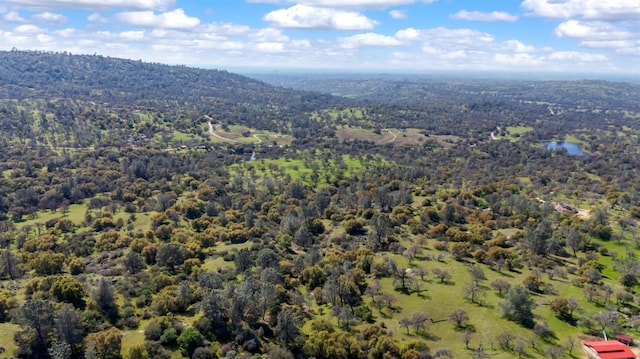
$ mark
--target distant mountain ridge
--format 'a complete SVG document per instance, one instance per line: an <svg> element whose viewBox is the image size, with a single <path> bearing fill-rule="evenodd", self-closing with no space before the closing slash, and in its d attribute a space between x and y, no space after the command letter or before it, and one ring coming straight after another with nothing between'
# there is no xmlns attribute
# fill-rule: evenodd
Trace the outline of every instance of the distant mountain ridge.
<svg viewBox="0 0 640 359"><path fill-rule="evenodd" d="M68 97L85 100L113 101L117 100L136 101L152 99L156 100L160 99L181 102L190 102L206 100L215 98L228 101L283 105L299 105L296 100L317 105L336 102L337 98L325 95L276 87L260 81L226 71L194 68L184 66L168 65L94 55L73 55L65 53L26 51L0 51L0 98L10 98L14 99Z"/></svg>
<svg viewBox="0 0 640 359"><path fill-rule="evenodd" d="M0 51L0 131L14 138L32 139L45 132L57 139L42 139L47 144L55 142L82 147L119 143L143 133L148 134L163 132L168 137L173 131L199 136L206 130L206 121L212 120L221 125L240 125L259 130L268 130L280 133L304 133L321 130L327 125L311 119L313 113L341 105L348 100L331 95L279 87L226 71L177 66L93 55L73 55L65 53L26 51ZM106 130L111 130L109 139L102 136Z"/></svg>

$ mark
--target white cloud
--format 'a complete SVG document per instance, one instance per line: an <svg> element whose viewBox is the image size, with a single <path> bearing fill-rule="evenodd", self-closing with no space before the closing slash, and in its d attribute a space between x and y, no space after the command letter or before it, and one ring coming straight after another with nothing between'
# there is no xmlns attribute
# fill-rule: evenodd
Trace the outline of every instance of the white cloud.
<svg viewBox="0 0 640 359"><path fill-rule="evenodd" d="M635 56L640 56L640 42L638 42L633 46L625 48L617 49L616 52L621 54Z"/></svg>
<svg viewBox="0 0 640 359"><path fill-rule="evenodd" d="M353 49L365 47L378 47L401 46L403 43L394 37L382 35L374 33L367 33L365 34L359 34L339 39L339 43L342 48Z"/></svg>
<svg viewBox="0 0 640 359"><path fill-rule="evenodd" d="M176 9L174 10L156 15L153 11L145 11L123 12L116 15L117 19L131 25L140 26L160 28L164 28L181 29L192 28L200 24L199 18L187 16L182 9Z"/></svg>
<svg viewBox="0 0 640 359"><path fill-rule="evenodd" d="M107 23L109 22L107 18L104 17L98 13L91 13L87 18L87 19L89 22L100 23Z"/></svg>
<svg viewBox="0 0 640 359"><path fill-rule="evenodd" d="M256 45L256 49L261 52L272 53L277 53L284 52L284 44L280 42L261 42Z"/></svg>
<svg viewBox="0 0 640 359"><path fill-rule="evenodd" d="M141 41L145 39L145 31L124 31L119 34L122 39L126 41Z"/></svg>
<svg viewBox="0 0 640 359"><path fill-rule="evenodd" d="M411 27L389 32L383 30L368 12L359 12L374 2L340 1L341 6L334 8L319 6L330 1L305 1L279 0L281 12L275 11L264 17L274 25L256 29L241 23L202 23L195 17L188 16L180 9L172 11L102 11L98 9L88 17L85 26L45 29L26 23L10 31L6 22L0 32L0 50L12 48L90 53L168 63L224 68L230 70L252 67L295 69L315 68L343 70L375 71L474 70L484 70L588 72L631 71L640 74L640 70L635 65L640 54L640 37L634 35L638 25L633 22L608 23L603 20L588 20L579 16L557 21L555 32L556 37L573 39L585 48L584 52L550 48L553 39L533 45L519 38L509 37L504 42L503 33L479 31L472 28L425 28ZM407 12L389 9L374 12L394 24L402 23L386 16L401 18ZM315 31L289 31L285 28L356 30L345 35L326 31L320 35ZM24 15L51 11L69 16L66 12L49 10L25 11L13 6L8 10L15 10ZM305 9L297 13L291 9ZM468 12L468 17L478 16ZM493 13L478 13L489 16Z"/></svg>
<svg viewBox="0 0 640 359"><path fill-rule="evenodd" d="M165 10L175 7L175 0L6 0L4 1L15 6L38 9L44 9L61 8L74 9L78 8L85 9L92 9L96 10L101 9L119 8L134 9Z"/></svg>
<svg viewBox="0 0 640 359"><path fill-rule="evenodd" d="M620 54L625 54L632 55L637 52L638 47L640 47L640 41L634 43L633 39L639 39L640 35L614 26L608 23L600 21L588 22L584 22L576 20L568 20L558 25L555 30L555 34L560 37L566 37L580 40L580 45L587 48L596 49L613 49Z"/></svg>
<svg viewBox="0 0 640 359"><path fill-rule="evenodd" d="M481 49L486 48L487 44L493 43L494 39L490 34L471 29L452 29L441 27L436 28L419 30L413 28L409 28L398 31L395 36L398 40L411 41L422 41L424 45L445 49L445 51L451 51L461 49Z"/></svg>
<svg viewBox="0 0 640 359"><path fill-rule="evenodd" d="M449 61L457 61L461 60L466 59L470 56L469 55L466 50L456 50L454 51L448 52L441 55L441 59Z"/></svg>
<svg viewBox="0 0 640 359"><path fill-rule="evenodd" d="M613 49L622 49L631 48L635 46L632 41L622 40L586 40L580 42L581 45L588 48Z"/></svg>
<svg viewBox="0 0 640 359"><path fill-rule="evenodd" d="M406 19L407 17L407 12L404 10L391 10L389 13L390 16L394 19Z"/></svg>
<svg viewBox="0 0 640 359"><path fill-rule="evenodd" d="M27 24L23 25L20 25L13 30L18 33L22 33L29 34L29 33L33 34L42 32L41 28L35 25Z"/></svg>
<svg viewBox="0 0 640 359"><path fill-rule="evenodd" d="M15 11L11 11L3 15L2 18L3 20L8 22L23 23L27 22L27 20L22 17L19 13Z"/></svg>
<svg viewBox="0 0 640 359"><path fill-rule="evenodd" d="M342 11L331 9L321 8L303 5L295 5L289 8L272 11L264 16L264 20L270 22L273 26L281 28L312 29L355 30L370 30L379 23L365 16L355 12Z"/></svg>
<svg viewBox="0 0 640 359"><path fill-rule="evenodd" d="M200 26L195 30L205 33L214 33L226 36L232 36L245 35L250 33L251 29L249 26L226 23L208 23Z"/></svg>
<svg viewBox="0 0 640 359"><path fill-rule="evenodd" d="M605 63L609 61L609 60L605 55L601 54L596 54L580 52L572 51L558 51L549 55L549 60L555 60L574 63L578 64L585 63Z"/></svg>
<svg viewBox="0 0 640 359"><path fill-rule="evenodd" d="M517 20L519 16L512 15L506 12L498 11L488 12L490 13L475 11L470 11L462 10L458 12L449 16L449 18L453 19L473 21L485 21L489 22L496 21L502 21L513 22Z"/></svg>
<svg viewBox="0 0 640 359"><path fill-rule="evenodd" d="M53 37L50 36L45 34L38 34L37 36L36 34L36 39L41 43L47 43L52 42L54 41Z"/></svg>
<svg viewBox="0 0 640 359"><path fill-rule="evenodd" d="M65 28L67 29L58 30L53 33L63 38L69 38L77 34L77 30L72 28Z"/></svg>
<svg viewBox="0 0 640 359"><path fill-rule="evenodd" d="M572 19L559 24L555 29L555 34L560 37L566 37L579 39L596 40L612 40L629 38L633 36L630 32L618 29L607 23L598 21L599 22L584 22Z"/></svg>
<svg viewBox="0 0 640 359"><path fill-rule="evenodd" d="M430 4L438 0L423 0L419 1L413 0L246 0L250 3L261 3L274 4L293 3L317 7L340 8L375 8L382 9L400 5L406 5L418 3Z"/></svg>
<svg viewBox="0 0 640 359"><path fill-rule="evenodd" d="M521 6L529 15L552 18L565 18L580 17L585 19L598 20L627 20L640 19L640 1L636 0L523 0Z"/></svg>
<svg viewBox="0 0 640 359"><path fill-rule="evenodd" d="M413 28L405 28L407 29L398 30L400 31L396 32L395 37L402 40L413 40L418 39L421 35L421 31L417 29Z"/></svg>
<svg viewBox="0 0 640 359"><path fill-rule="evenodd" d="M518 40L508 40L503 42L502 41L502 46L507 50L517 53L525 53L537 51L535 47L531 45L527 45Z"/></svg>
<svg viewBox="0 0 640 359"><path fill-rule="evenodd" d="M393 6L411 4L415 3L415 0L305 0L301 1L297 1L297 2L313 6L330 7L345 7L368 8L387 8Z"/></svg>
<svg viewBox="0 0 640 359"><path fill-rule="evenodd" d="M252 39L262 42L287 42L290 40L288 36L284 35L279 29L267 28L258 30L256 33L250 35Z"/></svg>
<svg viewBox="0 0 640 359"><path fill-rule="evenodd" d="M530 54L521 53L513 54L498 53L493 56L492 61L495 64L501 67L526 69L530 69L534 67L538 67L544 64L544 58L534 56Z"/></svg>
<svg viewBox="0 0 640 359"><path fill-rule="evenodd" d="M45 13L41 13L33 15L32 18L36 20L47 22L58 25L62 25L68 21L67 17L63 16L64 15L48 12L43 12Z"/></svg>

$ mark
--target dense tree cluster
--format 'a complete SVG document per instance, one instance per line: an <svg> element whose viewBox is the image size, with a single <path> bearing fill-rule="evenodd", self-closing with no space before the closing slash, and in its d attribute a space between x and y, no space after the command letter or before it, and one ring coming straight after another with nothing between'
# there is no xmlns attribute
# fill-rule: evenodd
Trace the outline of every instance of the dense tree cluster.
<svg viewBox="0 0 640 359"><path fill-rule="evenodd" d="M6 150L0 153L0 321L19 324L14 336L17 358L169 358L172 354L196 359L256 355L281 358L448 358L460 349L475 357L487 357L488 347L473 346L476 309L499 297L495 310L506 324L525 328L533 340L505 331L494 338L500 349L519 355L563 355L548 321L536 314L544 310L586 333L639 327L640 311L635 303L640 267L635 259L638 240L635 236L640 216L638 134L632 130L640 116L622 116L637 110L625 97L638 91L634 85L603 83L472 83L430 84L375 82L384 89L397 88L399 98L386 100L370 93L357 101L281 89L231 74L90 56L14 52L1 54L0 77L8 80L0 89L0 140ZM296 137L289 147L208 143L206 147L177 150L166 141L141 141L158 133L202 127L204 115L256 128L275 127ZM381 130L388 127L421 129L430 136L460 136L455 144L427 139L417 146L378 145L364 139L344 141L334 135L340 125ZM579 157L545 150L536 140L570 132L586 141L591 156ZM524 123L535 128L517 141L492 140L489 132ZM430 300L432 292L455 286L464 308L451 308ZM461 348L438 347L435 338L442 321L459 333ZM602 102L593 90L593 100L578 101L576 88L599 87L621 96L617 101ZM556 294L558 284L579 288L586 300ZM123 348L123 333L143 333L139 343ZM563 109L561 118L548 119L550 101ZM576 213L562 209L584 204L593 209ZM408 303L421 303L412 313L402 312ZM445 315L434 317L435 308L445 306ZM606 123L594 117L609 110ZM493 89L490 95L473 96L486 88ZM250 153L258 153L258 159L247 160Z"/></svg>

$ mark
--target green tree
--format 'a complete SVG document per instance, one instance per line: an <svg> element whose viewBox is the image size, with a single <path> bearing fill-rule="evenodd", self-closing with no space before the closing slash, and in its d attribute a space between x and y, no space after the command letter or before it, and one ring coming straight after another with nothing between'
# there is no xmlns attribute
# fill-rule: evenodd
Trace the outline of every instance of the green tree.
<svg viewBox="0 0 640 359"><path fill-rule="evenodd" d="M149 357L146 349L144 345L142 345L138 344L131 347L129 349L127 353L126 359L148 359Z"/></svg>
<svg viewBox="0 0 640 359"><path fill-rule="evenodd" d="M112 328L91 334L87 338L87 342L93 344L97 351L99 359L121 359L122 333L118 329L111 327Z"/></svg>
<svg viewBox="0 0 640 359"><path fill-rule="evenodd" d="M102 310L107 317L114 323L118 316L118 308L112 285L106 278L102 278L99 283L97 288L93 291L93 298L96 303Z"/></svg>
<svg viewBox="0 0 640 359"><path fill-rule="evenodd" d="M285 308L279 312L277 318L276 333L283 343L287 345L294 342L298 335L299 331L297 320L293 312L290 308Z"/></svg>
<svg viewBox="0 0 640 359"><path fill-rule="evenodd" d="M7 249L0 253L0 277L7 277L12 280L20 278L22 275L22 271L19 265L21 261L19 256L11 251L12 250Z"/></svg>
<svg viewBox="0 0 640 359"><path fill-rule="evenodd" d="M54 341L48 349L48 353L51 359L71 359L71 347L67 342Z"/></svg>
<svg viewBox="0 0 640 359"><path fill-rule="evenodd" d="M156 256L156 263L160 266L166 267L170 270L174 270L176 266L183 265L185 258L185 252L184 248L179 245L175 243L163 243L158 249Z"/></svg>
<svg viewBox="0 0 640 359"><path fill-rule="evenodd" d="M251 268L253 264L253 259L251 253L247 248L242 248L236 255L234 261L237 273L242 273Z"/></svg>
<svg viewBox="0 0 640 359"><path fill-rule="evenodd" d="M354 219L351 219L344 222L343 226L347 234L355 236L358 236L366 234L366 229L364 228L364 224L358 220Z"/></svg>
<svg viewBox="0 0 640 359"><path fill-rule="evenodd" d="M65 255L61 253L55 253L50 251L38 253L35 258L31 260L30 265L35 271L38 275L42 276L59 274L62 272L65 259Z"/></svg>
<svg viewBox="0 0 640 359"><path fill-rule="evenodd" d="M65 342L69 344L73 353L79 353L84 335L84 328L78 311L70 304L64 304L54 313L54 322L57 341Z"/></svg>
<svg viewBox="0 0 640 359"><path fill-rule="evenodd" d="M177 340L178 345L181 349L183 356L190 358L198 347L202 346L204 342L204 338L200 332L194 328L190 327L183 330Z"/></svg>
<svg viewBox="0 0 640 359"><path fill-rule="evenodd" d="M53 332L54 322L52 314L54 310L53 306L50 302L39 299L29 299L24 303L20 309L16 319L17 323L21 325L21 330L15 333L14 339L18 347L16 353L16 357L21 358L28 358L41 359L49 358L47 350L50 344L50 334Z"/></svg>
<svg viewBox="0 0 640 359"><path fill-rule="evenodd" d="M85 305L84 295L85 296L83 285L79 281L69 276L65 276L57 279L52 285L49 292L54 297L59 301L73 304L77 308L83 309Z"/></svg>
<svg viewBox="0 0 640 359"><path fill-rule="evenodd" d="M505 295L505 299L500 305L503 316L508 319L519 323L526 327L531 328L533 325L533 314L532 310L534 306L534 302L527 289L520 285L518 285L511 288Z"/></svg>
<svg viewBox="0 0 640 359"><path fill-rule="evenodd" d="M131 274L135 274L143 270L146 266L144 260L141 255L135 252L130 252L123 258L123 264L126 270Z"/></svg>

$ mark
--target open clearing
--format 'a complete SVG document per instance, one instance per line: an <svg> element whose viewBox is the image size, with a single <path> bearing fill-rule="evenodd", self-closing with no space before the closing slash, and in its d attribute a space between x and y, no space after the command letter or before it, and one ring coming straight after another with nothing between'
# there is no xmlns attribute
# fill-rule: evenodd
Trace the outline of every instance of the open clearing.
<svg viewBox="0 0 640 359"><path fill-rule="evenodd" d="M430 139L435 141L445 147L450 147L461 140L459 137L446 135L433 135L427 136L423 134L424 130L414 128L402 129L394 129L390 128L381 130L379 134L375 133L373 129L368 129L353 127L345 127L337 129L336 136L343 141L355 140L366 141L370 141L378 145L384 145L391 144L400 146L411 145L422 145Z"/></svg>
<svg viewBox="0 0 640 359"><path fill-rule="evenodd" d="M257 130L245 126L235 125L229 126L227 130L223 130L221 126L218 126L210 122L207 126L207 130L212 137L213 142L222 142L244 144L255 144L269 147L272 146L281 146L290 145L294 139L292 136L279 134L271 131Z"/></svg>

